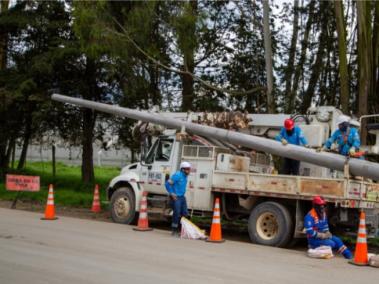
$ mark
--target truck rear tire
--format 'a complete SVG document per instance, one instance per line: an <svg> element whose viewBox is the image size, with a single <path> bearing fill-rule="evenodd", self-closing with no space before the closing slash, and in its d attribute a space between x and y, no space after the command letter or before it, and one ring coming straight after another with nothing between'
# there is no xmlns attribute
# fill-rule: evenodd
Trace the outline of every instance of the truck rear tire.
<svg viewBox="0 0 379 284"><path fill-rule="evenodd" d="M113 194L111 198L110 204L111 208L111 217L113 221L117 223L128 224L134 224L138 218L138 215L135 210L135 197L133 192L131 188L126 187L122 187L117 189Z"/></svg>
<svg viewBox="0 0 379 284"><path fill-rule="evenodd" d="M279 247L286 247L291 240L293 233L293 222L289 210L281 204L276 202L264 202L255 207L251 212L248 223L248 228L249 236L252 242L263 245Z"/></svg>

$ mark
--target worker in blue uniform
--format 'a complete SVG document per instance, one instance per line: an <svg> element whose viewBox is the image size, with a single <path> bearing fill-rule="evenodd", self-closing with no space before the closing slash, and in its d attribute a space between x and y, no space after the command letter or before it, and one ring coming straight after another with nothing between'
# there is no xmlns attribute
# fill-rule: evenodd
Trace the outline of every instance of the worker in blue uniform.
<svg viewBox="0 0 379 284"><path fill-rule="evenodd" d="M326 201L320 196L315 196L312 203L313 207L311 211L305 216L304 221L305 231L307 235L308 243L309 247L313 249L322 246L328 246L339 253L343 255L345 258L350 259L353 257L350 251L343 243L340 238L334 236L330 233L329 228L326 211Z"/></svg>
<svg viewBox="0 0 379 284"><path fill-rule="evenodd" d="M180 166L180 170L175 173L166 181L165 186L170 196L172 209L173 209L172 224L172 236L179 236L179 225L181 217L185 217L188 216L187 204L185 196L187 184L187 178L190 173L191 169L191 164L187 162L182 162Z"/></svg>
<svg viewBox="0 0 379 284"><path fill-rule="evenodd" d="M332 135L325 143L322 150L330 149L333 143L337 143L338 151L341 155L348 156L354 156L359 148L360 146L360 137L357 129L353 127L350 127L350 122L349 124L350 119L348 116L342 115L337 118L337 122L338 128Z"/></svg>
<svg viewBox="0 0 379 284"><path fill-rule="evenodd" d="M308 142L302 131L300 127L296 126L292 119L286 119L284 122L284 127L282 127L279 134L275 138L276 140L281 142L284 145L290 144L297 145L302 145L309 148ZM283 164L281 169L280 174L293 175L299 175L300 161L295 160L288 158L284 158Z"/></svg>

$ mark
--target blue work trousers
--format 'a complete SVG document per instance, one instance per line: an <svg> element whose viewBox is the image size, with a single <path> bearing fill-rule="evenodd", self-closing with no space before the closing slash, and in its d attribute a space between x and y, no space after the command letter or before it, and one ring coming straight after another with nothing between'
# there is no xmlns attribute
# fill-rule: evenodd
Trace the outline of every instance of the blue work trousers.
<svg viewBox="0 0 379 284"><path fill-rule="evenodd" d="M343 243L341 239L335 236L332 236L332 238L328 239L309 238L308 241L309 246L313 249L318 247L321 246L328 246L339 253L341 253L344 257L348 259L352 258L352 255L350 251Z"/></svg>
<svg viewBox="0 0 379 284"><path fill-rule="evenodd" d="M171 205L173 210L172 223L172 228L174 229L178 228L181 217L185 217L189 215L188 214L186 199L185 196L177 196L177 199L175 200L171 200Z"/></svg>

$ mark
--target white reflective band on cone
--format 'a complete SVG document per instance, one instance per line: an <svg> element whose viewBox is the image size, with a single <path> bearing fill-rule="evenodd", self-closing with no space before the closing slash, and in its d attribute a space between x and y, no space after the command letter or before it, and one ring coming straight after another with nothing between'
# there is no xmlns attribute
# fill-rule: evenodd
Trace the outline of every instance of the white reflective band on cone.
<svg viewBox="0 0 379 284"><path fill-rule="evenodd" d="M358 237L357 240L358 243L366 243L366 238Z"/></svg>
<svg viewBox="0 0 379 284"><path fill-rule="evenodd" d="M54 205L54 200L48 200L47 203L47 205Z"/></svg>
<svg viewBox="0 0 379 284"><path fill-rule="evenodd" d="M220 223L220 219L216 219L214 218L212 222L212 223L217 224L219 224Z"/></svg>
<svg viewBox="0 0 379 284"><path fill-rule="evenodd" d="M140 212L140 218L142 219L146 219L147 217L147 213L145 212Z"/></svg>
<svg viewBox="0 0 379 284"><path fill-rule="evenodd" d="M366 229L360 228L359 229L358 234L366 234Z"/></svg>
<svg viewBox="0 0 379 284"><path fill-rule="evenodd" d="M219 217L220 216L220 212L219 211L215 211L214 214L214 216L218 216Z"/></svg>

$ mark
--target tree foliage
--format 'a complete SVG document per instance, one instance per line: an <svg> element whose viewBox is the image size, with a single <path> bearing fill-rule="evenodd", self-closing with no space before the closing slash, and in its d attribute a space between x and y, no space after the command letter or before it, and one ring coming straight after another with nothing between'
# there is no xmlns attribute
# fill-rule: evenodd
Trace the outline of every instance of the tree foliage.
<svg viewBox="0 0 379 284"><path fill-rule="evenodd" d="M378 112L379 66L378 59L379 41L378 37L379 1L346 1L338 2L308 0L283 2L269 1L269 17L264 29L264 4L263 0L222 1L59 1L22 0L14 2L2 1L0 13L0 133L0 167L3 173L7 172L11 155L18 143L23 149L18 167L23 168L29 143L48 134L58 135L69 144L82 145L82 177L85 182L93 181L92 143L103 131L100 126L102 121L114 121L124 144L137 152L138 146L131 137L132 121L115 119L98 113L51 102L49 97L52 92L135 108L148 109L155 104L166 110L196 111L245 110L258 113L271 112L305 113L312 104L337 106L348 114L364 114ZM272 50L272 103L267 102L267 83L270 79L267 75L265 59L268 50ZM268 30L270 30L271 49L263 43Z"/></svg>

